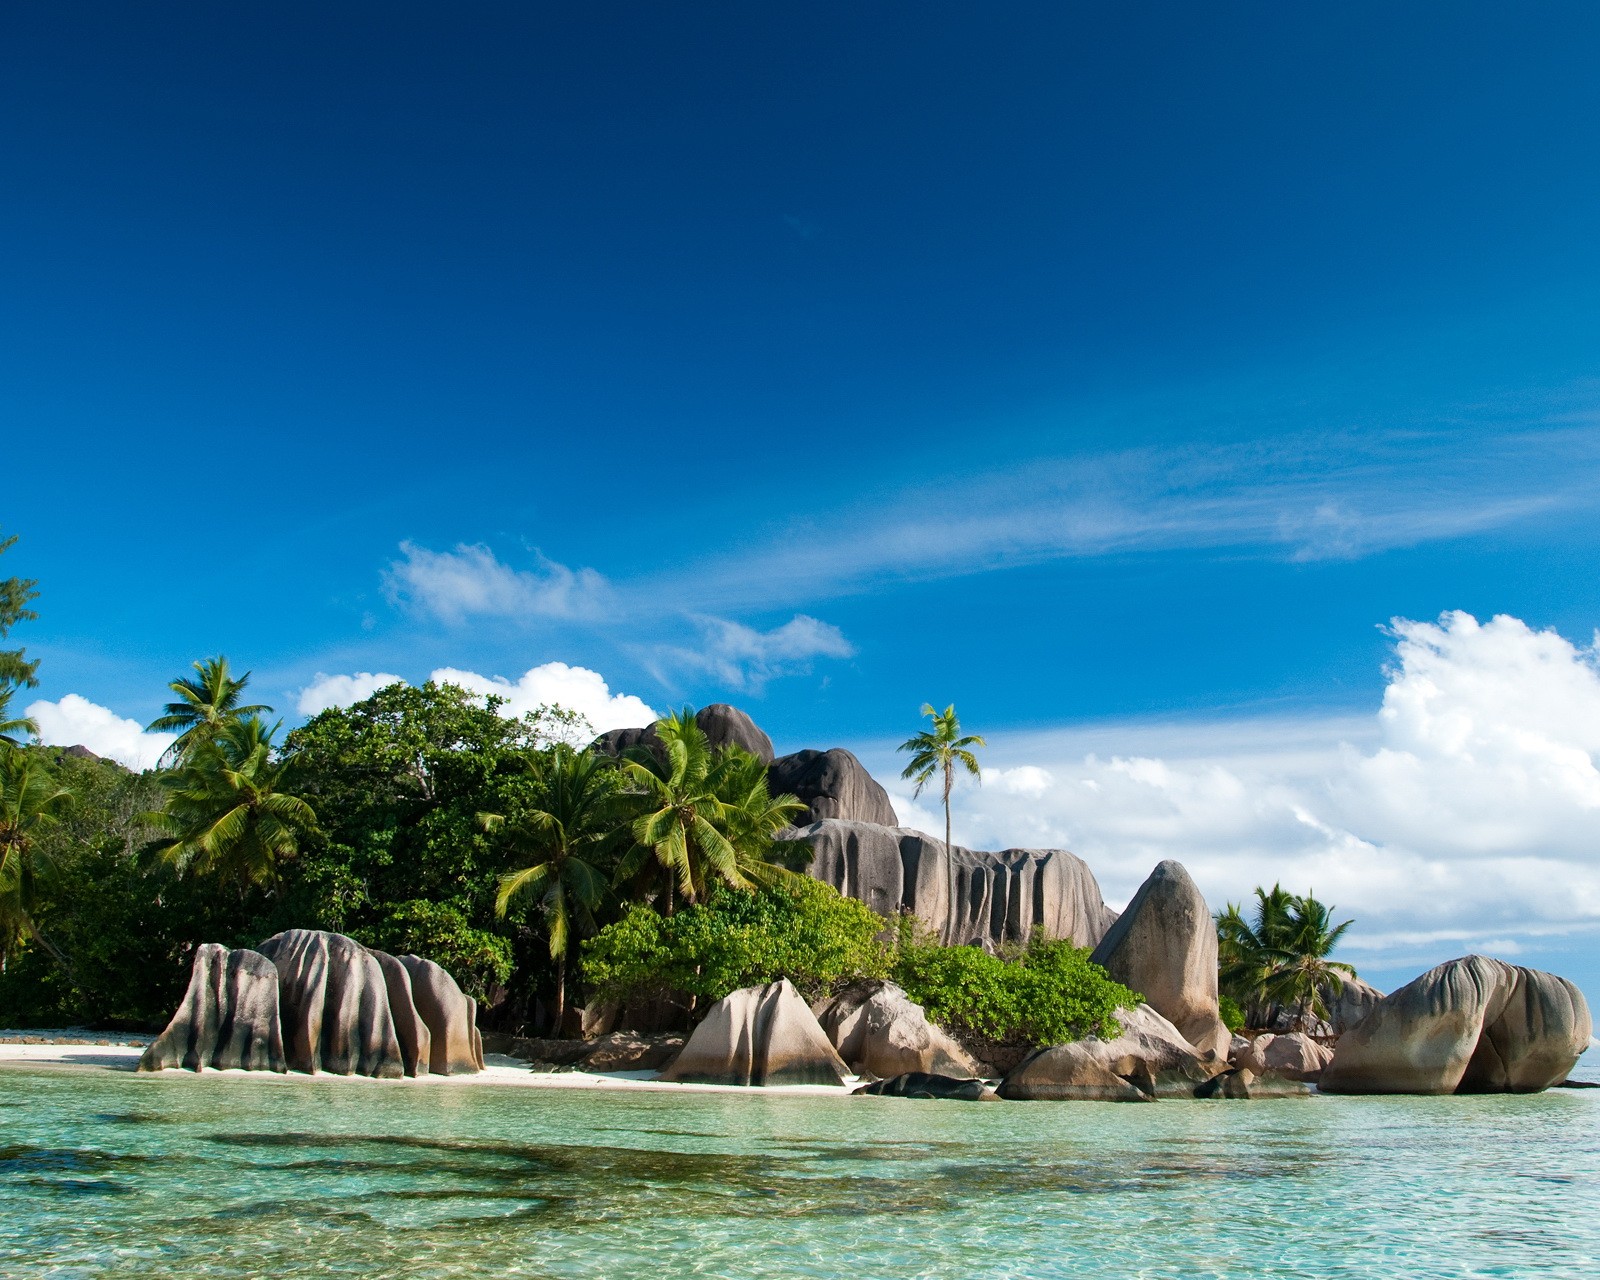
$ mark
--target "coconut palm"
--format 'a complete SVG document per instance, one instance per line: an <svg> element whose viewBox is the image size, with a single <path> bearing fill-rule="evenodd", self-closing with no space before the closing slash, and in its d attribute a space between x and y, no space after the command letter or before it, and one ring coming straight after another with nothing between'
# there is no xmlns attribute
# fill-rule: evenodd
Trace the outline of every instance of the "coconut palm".
<svg viewBox="0 0 1600 1280"><path fill-rule="evenodd" d="M179 699L165 705L164 714L148 724L147 732L175 732L180 734L163 755L162 763L184 759L199 743L214 737L227 722L271 712L272 708L261 704L241 705L241 697L250 677L249 671L237 678L232 677L227 657L220 655L191 664L197 674L193 677L181 677L167 686Z"/></svg>
<svg viewBox="0 0 1600 1280"><path fill-rule="evenodd" d="M71 798L33 754L11 746L0 746L0 956L9 955L22 935L27 934L65 968L67 958L43 935L32 914L35 903L35 839L44 829L55 824Z"/></svg>
<svg viewBox="0 0 1600 1280"><path fill-rule="evenodd" d="M604 896L608 882L603 866L611 849L628 837L628 799L619 793L609 761L562 743L527 757L533 793L530 805L512 816L488 813L477 815L484 830L503 833L513 853L527 865L501 877L496 908L502 919L518 900L535 900L544 920L550 955L556 967L554 1026L558 1035L564 1015L567 964L579 935L595 931L593 912Z"/></svg>
<svg viewBox="0 0 1600 1280"><path fill-rule="evenodd" d="M932 718L932 728L919 733L901 745L897 750L912 753L912 759L901 774L902 778L915 781L914 797L919 796L924 786L936 776L942 777L942 798L946 821L946 847L951 845L951 821L950 798L957 766L981 781L981 768L971 748L986 746L985 738L976 735L960 736L960 724L953 703L940 713L930 704L924 704L920 714Z"/></svg>
<svg viewBox="0 0 1600 1280"><path fill-rule="evenodd" d="M10 705L16 689L0 681L0 743L15 745L16 735L29 734L38 735L38 725L31 717L14 715Z"/></svg>
<svg viewBox="0 0 1600 1280"><path fill-rule="evenodd" d="M688 707L655 723L661 755L643 746L628 749L620 766L637 791L643 812L633 822L634 847L623 858L618 870L619 881L639 877L652 859L665 877L665 914L671 914L679 897L690 904L700 900L715 882L742 889L783 876L785 869L768 861L775 835L803 806L791 796L772 797L766 792L764 771L758 788L753 768L743 759L751 754L730 746L715 752Z"/></svg>
<svg viewBox="0 0 1600 1280"><path fill-rule="evenodd" d="M1216 915L1219 953L1219 986L1262 1021L1271 1004L1293 1009L1300 1024L1328 1017L1327 997L1342 992L1345 977L1356 975L1353 966L1327 959L1353 921L1333 925L1331 909L1311 895L1292 895L1275 884L1270 891L1258 887L1253 921L1247 920L1240 905L1230 904Z"/></svg>
<svg viewBox="0 0 1600 1280"><path fill-rule="evenodd" d="M164 809L145 818L166 834L146 847L148 853L184 872L194 871L234 882L242 892L251 885L276 886L280 863L297 855L303 841L318 834L316 815L307 802L292 793L294 761L274 758L273 739L277 726L267 727L256 715L250 715L222 721L214 731L192 744L179 767L161 779L169 795Z"/></svg>

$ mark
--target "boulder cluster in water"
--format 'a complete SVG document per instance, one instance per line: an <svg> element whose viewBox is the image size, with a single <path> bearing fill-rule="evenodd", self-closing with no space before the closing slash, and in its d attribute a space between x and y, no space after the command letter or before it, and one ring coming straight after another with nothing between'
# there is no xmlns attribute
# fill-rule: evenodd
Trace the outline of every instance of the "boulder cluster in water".
<svg viewBox="0 0 1600 1280"><path fill-rule="evenodd" d="M394 957L336 933L295 929L274 935L254 950L203 944L196 953L187 994L168 1027L140 1059L139 1070L154 1071L177 1067L320 1073L391 1078L475 1073L483 1069L482 1041L476 1025L476 1004L440 965L415 955Z"/></svg>

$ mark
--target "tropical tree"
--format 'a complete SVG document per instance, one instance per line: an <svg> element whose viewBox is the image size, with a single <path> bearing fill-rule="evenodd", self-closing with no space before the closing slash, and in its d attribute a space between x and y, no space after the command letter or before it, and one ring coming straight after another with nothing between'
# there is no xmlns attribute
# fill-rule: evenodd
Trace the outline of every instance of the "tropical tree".
<svg viewBox="0 0 1600 1280"><path fill-rule="evenodd" d="M16 735L25 733L38 734L37 726L29 717L16 715L9 706L17 688L35 686L38 661L26 661L24 648L0 650L0 739L7 743L13 742ZM36 614L27 608L28 603L37 596L36 580L12 577L0 580L0 639L4 639L16 623L36 618ZM0 555L17 541L14 535L0 541Z"/></svg>
<svg viewBox="0 0 1600 1280"><path fill-rule="evenodd" d="M942 798L946 821L946 847L951 844L951 821L950 798L958 766L981 781L981 768L971 748L987 746L984 737L974 735L960 736L960 723L952 703L941 714L930 704L924 704L920 713L932 719L932 729L921 731L901 745L897 750L911 753L912 759L901 774L902 778L916 781L914 796L919 796L925 785L938 775L942 781Z"/></svg>
<svg viewBox="0 0 1600 1280"><path fill-rule="evenodd" d="M38 734L38 726L31 717L15 715L11 708L11 701L14 695L14 688L0 683L0 744L15 745L16 734Z"/></svg>
<svg viewBox="0 0 1600 1280"><path fill-rule="evenodd" d="M277 726L267 727L255 714L240 718L222 720L209 735L193 741L179 767L161 779L168 796L164 810L146 817L165 835L147 845L147 852L183 872L195 871L235 883L242 893L251 886L276 887L282 863L297 856L303 841L320 833L312 806L293 793L295 761L274 758L273 739Z"/></svg>
<svg viewBox="0 0 1600 1280"><path fill-rule="evenodd" d="M641 745L627 750L620 766L638 793L642 812L632 824L635 845L623 858L618 869L618 882L638 878L653 860L665 879L665 915L672 915L677 897L690 904L701 901L710 887L718 883L743 889L782 878L789 871L770 860L776 833L805 806L791 796L771 797L766 788L765 771L759 760L733 745L714 751L689 707L655 723L661 754Z"/></svg>
<svg viewBox="0 0 1600 1280"><path fill-rule="evenodd" d="M1354 921L1333 924L1331 909L1310 894L1293 896L1276 883L1270 891L1257 887L1253 920L1248 920L1239 904L1229 904L1216 915L1219 950L1219 987L1263 1022L1270 1005L1293 1009L1299 1025L1328 1017L1327 997L1341 993L1345 977L1356 975L1353 966L1327 959Z"/></svg>
<svg viewBox="0 0 1600 1280"><path fill-rule="evenodd" d="M47 828L57 823L72 794L60 785L32 753L10 746L0 746L0 944L0 956L9 957L22 935L27 934L65 968L68 964L63 954L43 935L34 918L36 898L36 840Z"/></svg>
<svg viewBox="0 0 1600 1280"><path fill-rule="evenodd" d="M502 833L514 854L526 865L501 877L495 911L503 919L518 900L535 902L543 918L551 958L555 966L554 1026L558 1035L564 1017L567 963L579 937L595 932L594 911L606 893L608 855L629 836L627 798L621 794L611 762L562 742L528 756L528 772L533 791L528 805L511 815L481 813L478 819L486 831Z"/></svg>
<svg viewBox="0 0 1600 1280"><path fill-rule="evenodd" d="M242 705L241 698L250 676L249 671L237 678L232 677L226 656L219 656L192 663L196 676L178 678L167 687L179 697L165 705L164 714L149 724L147 730L153 732L174 732L180 734L163 755L163 763L182 760L201 743L216 736L225 724L271 712L271 707L259 704Z"/></svg>

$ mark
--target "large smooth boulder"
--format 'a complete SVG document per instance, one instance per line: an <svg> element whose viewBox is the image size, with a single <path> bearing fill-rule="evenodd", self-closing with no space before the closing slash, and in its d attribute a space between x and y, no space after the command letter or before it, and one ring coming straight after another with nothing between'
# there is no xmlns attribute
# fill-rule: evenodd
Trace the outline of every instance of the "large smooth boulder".
<svg viewBox="0 0 1600 1280"><path fill-rule="evenodd" d="M1324 998L1328 1014L1327 1020L1334 1034L1342 1035L1360 1022L1384 999L1384 993L1358 977L1352 976L1343 977L1341 990L1337 993L1326 992Z"/></svg>
<svg viewBox="0 0 1600 1280"><path fill-rule="evenodd" d="M389 1004L388 985L378 959L357 941L339 934L293 928L269 938L257 949L275 964L279 977L279 999L285 1050L290 1070L399 1079L405 1075L405 1065Z"/></svg>
<svg viewBox="0 0 1600 1280"><path fill-rule="evenodd" d="M432 1035L429 1026L417 1010L410 971L398 958L373 948L372 953L382 969L405 1074L412 1077L429 1075L432 1057Z"/></svg>
<svg viewBox="0 0 1600 1280"><path fill-rule="evenodd" d="M137 1069L150 1072L176 1067L197 1071L207 1068L285 1072L288 1068L282 1040L277 969L269 958L255 951L206 943L197 948L188 989L170 1024L142 1055Z"/></svg>
<svg viewBox="0 0 1600 1280"><path fill-rule="evenodd" d="M921 1005L914 1003L899 986L886 980L872 979L853 983L817 1010L818 1021L841 1057L856 1074L890 1078L910 1073L929 1073L946 1077L975 1077L982 1074L979 1064L941 1028L929 1022Z"/></svg>
<svg viewBox="0 0 1600 1280"><path fill-rule="evenodd" d="M1331 1050L1305 1034L1297 1033L1267 1034L1258 1037L1232 1056L1235 1067L1250 1069L1258 1078L1274 1074L1293 1081L1317 1081L1333 1056Z"/></svg>
<svg viewBox="0 0 1600 1280"><path fill-rule="evenodd" d="M1024 940L1036 930L1086 947L1098 944L1117 917L1104 903L1093 873L1083 861L1065 850L1013 849L993 854L948 846L932 836L909 829L825 818L794 833L814 850L809 874L888 917L903 911L914 914L947 946Z"/></svg>
<svg viewBox="0 0 1600 1280"><path fill-rule="evenodd" d="M807 805L809 811L795 822L804 825L830 818L871 823L887 827L897 827L898 819L887 793L851 752L842 748L832 748L825 751L807 749L779 758L770 764L769 787L772 795L791 794Z"/></svg>
<svg viewBox="0 0 1600 1280"><path fill-rule="evenodd" d="M1090 960L1104 967L1114 979L1142 995L1144 1000L1173 1024L1203 1054L1212 1054L1220 1063L1227 1060L1231 1036L1219 1015L1217 978L1218 964L1216 925L1203 896L1180 862L1169 860L1159 863L1094 950Z"/></svg>
<svg viewBox="0 0 1600 1280"><path fill-rule="evenodd" d="M964 1078L935 1073L909 1072L892 1078L875 1081L854 1090L855 1095L883 1096L922 1099L980 1101L998 1100L998 1096L979 1079L970 1077Z"/></svg>
<svg viewBox="0 0 1600 1280"><path fill-rule="evenodd" d="M441 1075L471 1074L484 1069L482 1042L476 1024L476 1002L462 992L452 976L435 962L413 955L398 957L409 974L416 1011L428 1028L430 1048L428 1068L431 1073Z"/></svg>
<svg viewBox="0 0 1600 1280"><path fill-rule="evenodd" d="M1001 1098L1018 1100L1141 1101L1192 1096L1217 1074L1218 1063L1202 1057L1178 1029L1147 1004L1116 1012L1120 1033L1109 1041L1093 1037L1063 1045L1042 1048L1025 1059L1005 1077L998 1091Z"/></svg>
<svg viewBox="0 0 1600 1280"><path fill-rule="evenodd" d="M754 722L748 714L733 706L719 703L702 708L695 714L695 723L704 732L712 748L735 745L755 755L769 766L775 761L771 739ZM613 756L619 756L630 747L643 746L660 755L660 741L652 725L643 727L612 730L598 736L591 745L591 749Z"/></svg>
<svg viewBox="0 0 1600 1280"><path fill-rule="evenodd" d="M1362 1021L1341 1037L1318 1085L1324 1092L1440 1094L1459 1092L1536 1092L1563 1081L1588 1045L1593 1026L1585 999L1573 984L1561 977L1479 956L1469 956L1441 964L1380 1001Z"/></svg>
<svg viewBox="0 0 1600 1280"><path fill-rule="evenodd" d="M841 1085L849 1071L811 1011L792 984L785 979L765 986L740 989L715 1003L662 1078L669 1081L755 1086L800 1084Z"/></svg>

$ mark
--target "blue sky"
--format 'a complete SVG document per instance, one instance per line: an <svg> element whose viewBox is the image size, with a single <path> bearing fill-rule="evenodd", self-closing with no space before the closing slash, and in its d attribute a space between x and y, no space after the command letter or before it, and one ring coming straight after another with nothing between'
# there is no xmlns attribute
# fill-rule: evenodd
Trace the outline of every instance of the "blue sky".
<svg viewBox="0 0 1600 1280"><path fill-rule="evenodd" d="M923 700L952 701L1017 769L1023 742L1057 762L1136 741L1169 762L1248 726L1378 756L1386 690L1412 688L1389 621L1506 615L1567 640L1580 682L1600 615L1600 179L1593 6L1355 5L1316 14L1273 5L519 5L70 5L17 0L0 20L0 100L7 178L0 206L0 416L12 445L0 525L22 536L3 568L41 579L40 620L15 633L42 662L40 699L74 696L142 722L189 660L224 650L287 712L318 676L382 671L418 681L442 666L510 679L550 661L584 667L652 707L724 699L747 704L783 747L849 742L886 773ZM1462 916L1463 941L1554 947L1593 974L1600 896L1566 918ZM1530 820L1503 844L1600 877L1525 793ZM970 835L1019 841L1033 811L1020 806ZM1477 671L1479 641L1449 626L1436 647ZM1592 761L1600 745L1574 724L1539 731ZM1066 803L1057 837L1082 844ZM1419 858L1467 858L1467 839Z"/></svg>

